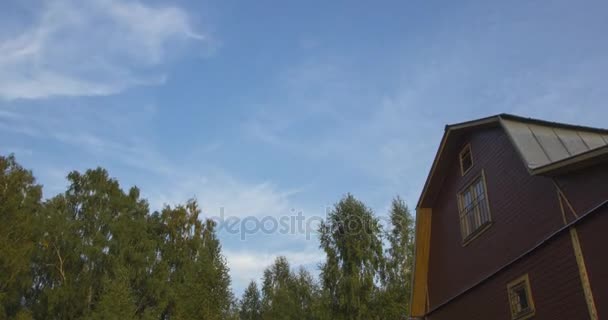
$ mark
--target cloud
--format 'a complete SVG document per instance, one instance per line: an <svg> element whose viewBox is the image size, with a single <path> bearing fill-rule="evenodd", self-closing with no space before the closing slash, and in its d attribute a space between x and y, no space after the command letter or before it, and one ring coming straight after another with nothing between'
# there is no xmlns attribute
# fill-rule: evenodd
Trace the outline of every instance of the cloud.
<svg viewBox="0 0 608 320"><path fill-rule="evenodd" d="M45 9L27 27L1 26L14 29L17 35L0 37L0 97L7 100L20 99L37 99L55 96L91 96L115 94L133 86L161 84L167 76L154 71L154 67L161 65L168 60L169 47L174 48L179 44L208 43L208 37L195 31L190 16L182 9L171 6L151 6L135 1L107 0L78 1L73 0L52 0L40 4Z"/></svg>
<svg viewBox="0 0 608 320"><path fill-rule="evenodd" d="M296 190L283 190L276 185L269 181L255 182L248 182L235 177L221 169L208 166L196 168L175 168L170 182L171 186L163 191L150 196L156 201L151 206L158 208L165 204L173 205L182 203L191 198L197 198L205 217L218 216L221 209L226 216L244 217L251 216L259 217L266 216L277 216L290 214L293 205L291 197L300 191Z"/></svg>
<svg viewBox="0 0 608 320"><path fill-rule="evenodd" d="M482 20L474 23L448 20L436 25L439 30L429 30L425 36L429 40L414 50L398 50L397 59L374 60L373 68L366 68L367 54L356 63L348 63L358 58L358 51L342 52L343 58L306 58L294 60L291 66L276 75L278 94L265 104L264 112L259 112L243 125L245 135L278 150L304 158L310 163L318 162L320 166L336 168L331 174L344 170L348 172L345 176L355 177L368 187L364 190L368 196L373 193L388 195L399 193L412 205L417 199L438 146L445 125L505 112L544 119L603 127L608 111L604 104L608 96L603 86L608 68L607 47L589 37L576 36L587 26L574 20L538 19L538 12L516 10L518 15L522 12L528 17L511 21L509 15L499 15L491 19L482 14L473 14ZM546 30L569 37L546 37ZM484 22L496 18L501 23Z"/></svg>
<svg viewBox="0 0 608 320"><path fill-rule="evenodd" d="M313 249L302 251L280 251L271 253L265 252L225 250L224 254L227 260L234 289L239 292L246 287L249 281L258 281L263 276L263 270L271 265L278 256L285 256L288 260L293 269L302 266L316 273L316 266L325 259L324 253L319 248L311 248Z"/></svg>
<svg viewBox="0 0 608 320"><path fill-rule="evenodd" d="M374 190L383 198L382 203L388 201L387 197L399 193L412 203L424 178L424 168L428 167L441 135L442 122L449 111L444 112L443 117L438 117L431 108L420 108L426 104L436 105L431 101L442 74L441 66L425 65L416 70L416 78L395 92L375 91L369 82L375 80L360 77L356 74L359 67L348 63L348 59L322 59L314 61L307 59L276 75L280 94L266 105L262 112L257 113L243 125L244 132L248 137L286 152L304 157L310 162L319 162L321 166L339 168L363 181L375 183ZM291 109L285 110L284 105L290 105ZM373 192L366 190L368 196Z"/></svg>

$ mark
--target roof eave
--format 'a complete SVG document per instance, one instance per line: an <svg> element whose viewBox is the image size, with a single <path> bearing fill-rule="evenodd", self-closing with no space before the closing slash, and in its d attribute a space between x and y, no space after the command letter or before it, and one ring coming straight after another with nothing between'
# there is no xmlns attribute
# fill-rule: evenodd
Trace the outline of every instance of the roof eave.
<svg viewBox="0 0 608 320"><path fill-rule="evenodd" d="M497 115L470 121L464 122L445 126L444 133L440 144L429 173L426 180L420 197L417 204L417 208L421 208L424 200L432 178L434 175L437 165L442 154L450 133L456 131L482 125L494 123L499 121L501 115Z"/></svg>
<svg viewBox="0 0 608 320"><path fill-rule="evenodd" d="M583 153L567 158L561 160L557 162L551 163L547 165L532 169L530 171L532 175L551 175L557 172L567 171L569 167L588 161L592 161L595 159L599 159L603 156L608 155L608 145L600 148L593 149ZM607 156L604 160L608 160Z"/></svg>

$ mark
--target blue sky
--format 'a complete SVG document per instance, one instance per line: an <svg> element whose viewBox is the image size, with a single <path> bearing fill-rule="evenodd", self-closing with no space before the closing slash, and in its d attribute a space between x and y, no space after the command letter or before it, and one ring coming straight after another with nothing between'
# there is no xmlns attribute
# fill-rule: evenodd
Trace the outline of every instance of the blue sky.
<svg viewBox="0 0 608 320"><path fill-rule="evenodd" d="M446 124L503 112L605 128L608 114L608 45L605 34L608 29L608 4L603 1L394 1L372 2L344 1L236 1L10 0L0 3L0 154L15 153L20 163L33 170L48 197L64 190L68 171L103 166L126 188L137 184L154 209L197 197L207 217L219 214L220 207L230 216L276 217L301 212L306 216L323 216L325 208L349 191L369 205L379 215L384 215L392 196L401 195L413 208ZM239 236L222 232L221 236L237 293L252 279L259 279L262 270L278 254L286 255L293 263L313 269L323 258L316 240L307 240L300 235L252 235L242 242Z"/></svg>

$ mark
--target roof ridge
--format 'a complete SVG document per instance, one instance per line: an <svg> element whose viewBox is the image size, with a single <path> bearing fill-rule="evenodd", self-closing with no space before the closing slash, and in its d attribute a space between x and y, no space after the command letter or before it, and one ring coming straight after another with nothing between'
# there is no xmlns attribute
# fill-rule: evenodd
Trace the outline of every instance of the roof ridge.
<svg viewBox="0 0 608 320"><path fill-rule="evenodd" d="M497 114L472 120L451 124L446 125L445 128L446 131L453 128L458 127L473 125L479 122L486 122L495 120L504 119L522 122L531 123L547 126L586 131L605 133L608 134L608 128L602 128L559 122L552 121L529 117L527 117L506 113Z"/></svg>
<svg viewBox="0 0 608 320"><path fill-rule="evenodd" d="M590 127L592 126L579 125L568 123L552 121L541 119L529 117L525 117L517 115L505 113L503 113L496 116L500 117L500 118L513 120L549 126L567 128L580 130L597 132L608 133L608 128Z"/></svg>

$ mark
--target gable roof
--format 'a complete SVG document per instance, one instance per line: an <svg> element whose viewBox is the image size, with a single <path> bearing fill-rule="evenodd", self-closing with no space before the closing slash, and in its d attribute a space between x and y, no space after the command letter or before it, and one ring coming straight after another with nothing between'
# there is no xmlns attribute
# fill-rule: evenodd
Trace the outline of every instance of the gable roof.
<svg viewBox="0 0 608 320"><path fill-rule="evenodd" d="M593 128L575 127L552 123L543 123L515 120L502 118L502 124L520 153L527 167L532 170L556 163L568 158L574 157L608 145L608 131Z"/></svg>
<svg viewBox="0 0 608 320"><path fill-rule="evenodd" d="M413 280L410 315L414 317L423 317L427 311L427 276L430 247L432 204L440 188L452 161L444 161L458 154L460 145L456 142L470 132L484 128L499 127L503 128L519 154L524 164L532 175L550 175L587 166L599 162L608 161L608 130L553 122L516 116L508 114L500 114L494 116L446 126L442 140L417 205L415 251Z"/></svg>
<svg viewBox="0 0 608 320"><path fill-rule="evenodd" d="M491 127L503 127L531 175L550 174L560 172L567 169L605 159L608 155L608 129L603 129L548 121L507 114L499 114L493 116L446 126L444 135L418 203L418 207L426 207L428 197L434 199L435 192L439 191L433 185L440 185L444 175L442 173L447 169L449 163L441 160L454 154L456 146L448 142L475 130Z"/></svg>

